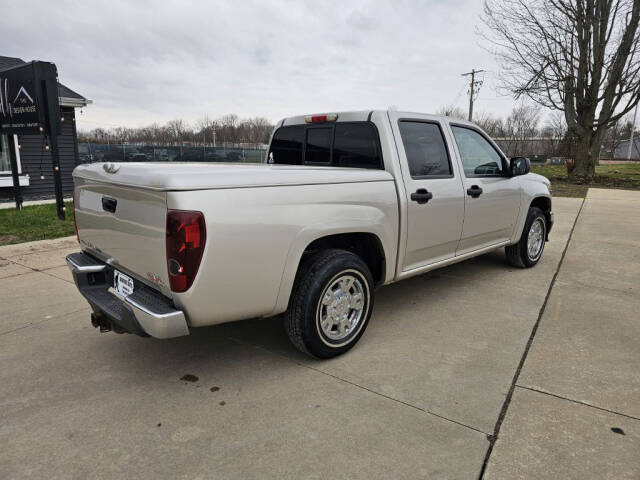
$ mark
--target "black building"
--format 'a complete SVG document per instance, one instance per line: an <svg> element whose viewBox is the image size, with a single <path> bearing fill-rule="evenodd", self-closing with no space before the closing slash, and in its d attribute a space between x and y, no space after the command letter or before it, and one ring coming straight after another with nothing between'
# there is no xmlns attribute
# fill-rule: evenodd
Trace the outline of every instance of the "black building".
<svg viewBox="0 0 640 480"><path fill-rule="evenodd" d="M28 200L51 198L55 196L52 167L50 152L44 149L44 137L40 135L16 135L16 141L19 176L23 199ZM61 117L61 134L58 138L59 145L63 192L65 197L70 196L72 191L72 171L79 162L75 116L75 109L83 107L92 102L59 82L58 88ZM8 149L9 144L7 135L0 135L0 201L5 201L13 198L13 186L11 166ZM26 63L19 58L0 56L0 71Z"/></svg>

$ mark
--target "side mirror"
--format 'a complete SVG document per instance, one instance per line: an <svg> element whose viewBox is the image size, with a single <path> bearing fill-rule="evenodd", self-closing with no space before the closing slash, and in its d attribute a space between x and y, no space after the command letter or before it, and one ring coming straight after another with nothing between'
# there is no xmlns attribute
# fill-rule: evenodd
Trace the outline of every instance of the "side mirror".
<svg viewBox="0 0 640 480"><path fill-rule="evenodd" d="M530 172L530 160L526 157L512 157L510 161L509 171L511 176L515 176L524 175Z"/></svg>

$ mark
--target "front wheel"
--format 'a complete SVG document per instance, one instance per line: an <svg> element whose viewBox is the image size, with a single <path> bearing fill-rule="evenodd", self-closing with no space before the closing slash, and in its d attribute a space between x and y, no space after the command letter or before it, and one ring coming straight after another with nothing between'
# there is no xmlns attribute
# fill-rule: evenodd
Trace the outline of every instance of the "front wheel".
<svg viewBox="0 0 640 480"><path fill-rule="evenodd" d="M547 228L545 216L541 209L535 207L531 207L528 212L523 231L520 240L516 244L508 246L505 249L507 260L510 265L521 268L527 268L535 266L541 257L543 252L546 239Z"/></svg>
<svg viewBox="0 0 640 480"><path fill-rule="evenodd" d="M293 344L303 352L319 358L329 358L342 354L354 346L363 334L370 318L373 304L373 280L369 269L359 256L345 250L326 250L315 254L305 262L297 276L290 302L284 321L286 331Z"/></svg>

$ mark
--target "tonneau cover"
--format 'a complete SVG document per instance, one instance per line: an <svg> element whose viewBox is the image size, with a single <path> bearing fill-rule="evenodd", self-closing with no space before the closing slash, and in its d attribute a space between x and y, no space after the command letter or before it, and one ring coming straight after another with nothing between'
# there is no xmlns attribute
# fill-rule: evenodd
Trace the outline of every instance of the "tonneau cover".
<svg viewBox="0 0 640 480"><path fill-rule="evenodd" d="M162 191L194 190L251 187L362 182L394 180L389 172L380 170L334 167L230 163L139 162L133 163L97 163L81 165L74 170L73 176L97 182Z"/></svg>

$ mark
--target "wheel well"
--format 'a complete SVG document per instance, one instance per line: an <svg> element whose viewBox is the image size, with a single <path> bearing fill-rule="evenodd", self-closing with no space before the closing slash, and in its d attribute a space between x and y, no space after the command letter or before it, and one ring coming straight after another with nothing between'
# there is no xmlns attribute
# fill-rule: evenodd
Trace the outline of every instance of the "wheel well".
<svg viewBox="0 0 640 480"><path fill-rule="evenodd" d="M385 276L385 259L384 250L379 239L375 234L362 232L356 233L349 233L330 235L315 240L309 244L303 253L300 263L301 265L305 258L318 251L329 249L342 249L353 253L359 256L367 265L371 272L376 285L383 283Z"/></svg>
<svg viewBox="0 0 640 480"><path fill-rule="evenodd" d="M530 207L535 207L539 208L544 212L547 224L548 229L550 221L551 205L551 200L547 197L536 197L531 203Z"/></svg>

